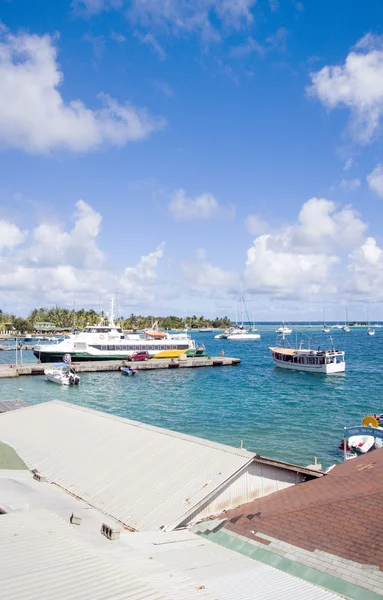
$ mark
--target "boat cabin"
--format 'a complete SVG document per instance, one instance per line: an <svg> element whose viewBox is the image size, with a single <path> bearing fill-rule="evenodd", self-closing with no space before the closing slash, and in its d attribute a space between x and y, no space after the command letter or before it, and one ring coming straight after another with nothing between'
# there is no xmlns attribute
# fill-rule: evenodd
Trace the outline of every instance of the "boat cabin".
<svg viewBox="0 0 383 600"><path fill-rule="evenodd" d="M344 362L345 353L343 351L331 350L321 350L299 349L300 350L289 348L271 348L272 357L276 360L293 363L293 364L312 365L321 365Z"/></svg>

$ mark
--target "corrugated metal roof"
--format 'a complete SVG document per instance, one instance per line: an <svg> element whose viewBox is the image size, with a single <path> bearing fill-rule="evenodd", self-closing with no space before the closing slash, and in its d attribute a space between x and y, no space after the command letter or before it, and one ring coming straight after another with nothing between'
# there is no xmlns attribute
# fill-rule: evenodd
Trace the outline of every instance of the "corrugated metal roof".
<svg viewBox="0 0 383 600"><path fill-rule="evenodd" d="M189 531L181 530L172 532L141 532L132 534L129 538L129 544L137 550L151 556L156 560L162 562L164 569L171 568L192 578L200 585L204 585L210 592L215 594L222 600L330 600L339 600L339 596L322 588L307 582L253 559L243 556L236 552L199 537Z"/></svg>
<svg viewBox="0 0 383 600"><path fill-rule="evenodd" d="M0 400L0 413L2 413L22 408L23 408L30 406L22 400L20 399L16 399L18 400Z"/></svg>
<svg viewBox="0 0 383 600"><path fill-rule="evenodd" d="M129 526L139 530L176 527L201 503L225 482L249 463L255 455L250 452L99 412L59 401L56 401L0 415L0 439L12 445L30 468L36 468L45 476L55 483Z"/></svg>
<svg viewBox="0 0 383 600"><path fill-rule="evenodd" d="M70 539L70 526L53 514L46 511L31 512L2 515L0 519L0 565L1 597L5 600L72 600L80 598L84 600L164 600L168 597L157 591L143 581L131 575L128 570L122 571Z"/></svg>

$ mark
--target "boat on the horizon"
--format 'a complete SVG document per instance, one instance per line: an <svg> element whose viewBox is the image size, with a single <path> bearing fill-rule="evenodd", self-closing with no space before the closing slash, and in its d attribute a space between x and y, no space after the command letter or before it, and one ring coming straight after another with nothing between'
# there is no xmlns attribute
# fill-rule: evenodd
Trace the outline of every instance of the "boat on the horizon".
<svg viewBox="0 0 383 600"><path fill-rule="evenodd" d="M375 335L375 329L373 329L370 325L369 317L369 313L367 313L367 322L368 328L367 333L370 337L371 336Z"/></svg>
<svg viewBox="0 0 383 600"><path fill-rule="evenodd" d="M107 322L100 321L98 325L85 327L81 332L70 335L65 339L58 343L38 345L34 346L34 354L42 363L62 361L65 354L69 354L73 362L116 360L122 360L139 351L148 351L150 358L162 351L176 351L180 353L189 351L192 353L196 352L196 344L187 333L176 333L161 332L152 328L141 334L124 334L121 327L114 323L113 304L112 299L110 315Z"/></svg>
<svg viewBox="0 0 383 600"><path fill-rule="evenodd" d="M286 335L288 335L292 333L292 329L290 329L286 324L285 326L285 321L282 321L282 325L276 330L276 333Z"/></svg>
<svg viewBox="0 0 383 600"><path fill-rule="evenodd" d="M347 306L346 309L346 316L344 325L342 326L342 330L345 332L350 332L350 327L348 323L348 315Z"/></svg>
<svg viewBox="0 0 383 600"><path fill-rule="evenodd" d="M325 333L329 333L330 331L330 327L326 325L325 318L325 309L323 309L323 325L322 332Z"/></svg>

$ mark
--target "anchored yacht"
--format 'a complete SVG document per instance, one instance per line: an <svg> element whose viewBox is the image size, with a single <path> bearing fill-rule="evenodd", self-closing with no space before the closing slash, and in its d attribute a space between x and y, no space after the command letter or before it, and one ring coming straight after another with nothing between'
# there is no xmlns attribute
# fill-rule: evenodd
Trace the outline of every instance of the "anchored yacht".
<svg viewBox="0 0 383 600"><path fill-rule="evenodd" d="M147 351L151 357L162 351L172 351L187 352L196 350L196 343L185 333L174 334L166 332L154 331L153 328L141 334L124 334L121 328L113 322L113 301L108 324L101 322L96 326L87 326L81 332L71 335L66 339L56 344L50 344L38 345L34 347L34 354L42 363L62 361L65 354L70 354L73 362L112 360L122 360L139 351Z"/></svg>

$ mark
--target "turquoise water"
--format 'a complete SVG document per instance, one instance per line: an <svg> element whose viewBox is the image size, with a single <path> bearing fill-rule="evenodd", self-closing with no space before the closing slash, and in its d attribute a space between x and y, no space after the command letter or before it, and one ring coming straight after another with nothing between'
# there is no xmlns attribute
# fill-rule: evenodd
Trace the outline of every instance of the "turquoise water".
<svg viewBox="0 0 383 600"><path fill-rule="evenodd" d="M149 371L139 373L133 378L117 373L82 374L80 387L73 388L60 387L45 381L44 376L0 380L0 399L14 399L20 397L33 404L54 399L60 399L133 419L236 446L242 441L245 448L272 457L305 465L313 462L314 455L326 466L342 459L338 446L344 426L358 424L365 414L383 411L383 401L381 397L382 371L383 329L377 329L375 337L368 336L365 328L353 328L350 333L335 330L332 335L336 348L346 350L346 374L326 376L284 370L274 367L267 346L276 344L275 326L259 326L262 340L242 342L214 339L214 333L193 333L195 340L203 341L210 355L220 355L224 348L226 356L237 356L243 361L240 365L231 367ZM316 330L305 329L312 336L312 347L329 345L329 337ZM14 352L0 352L0 362L15 362ZM24 362L35 361L31 352L24 352Z"/></svg>

